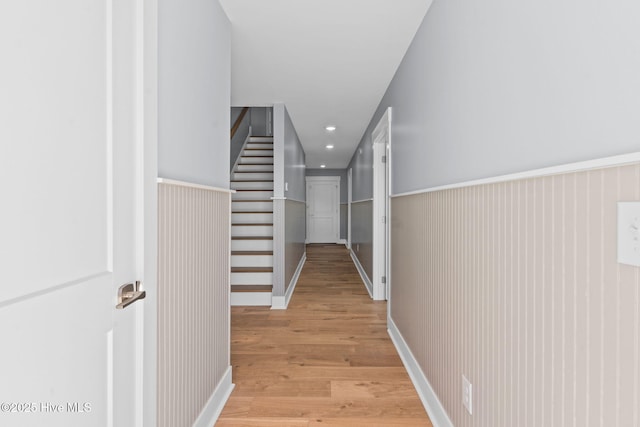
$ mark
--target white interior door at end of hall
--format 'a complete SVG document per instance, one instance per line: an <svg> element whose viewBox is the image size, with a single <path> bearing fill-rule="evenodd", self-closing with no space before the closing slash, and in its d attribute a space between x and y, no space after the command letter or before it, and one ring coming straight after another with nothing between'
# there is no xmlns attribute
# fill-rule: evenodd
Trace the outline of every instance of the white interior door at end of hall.
<svg viewBox="0 0 640 427"><path fill-rule="evenodd" d="M307 217L307 237L308 243L337 243L339 239L339 187L337 181L317 181L307 183L308 214Z"/></svg>
<svg viewBox="0 0 640 427"><path fill-rule="evenodd" d="M136 116L137 89L135 52L136 26L135 1L33 0L0 2L0 49L3 65L0 71L0 194L3 202L0 212L0 335L0 426L129 426L135 424L137 352L134 344L141 330L135 322L142 307L137 303L124 310L115 310L116 291L121 284L138 279L136 237L136 178L136 123L143 118Z"/></svg>

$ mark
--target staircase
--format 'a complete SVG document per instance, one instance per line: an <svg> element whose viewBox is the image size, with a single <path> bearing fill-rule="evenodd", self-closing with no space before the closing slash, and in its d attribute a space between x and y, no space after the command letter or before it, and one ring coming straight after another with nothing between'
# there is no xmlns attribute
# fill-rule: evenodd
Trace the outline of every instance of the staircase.
<svg viewBox="0 0 640 427"><path fill-rule="evenodd" d="M274 187L273 178L273 137L250 137L240 156L239 160L232 174L231 188L237 192L232 196L231 258L231 305L252 305L271 306L273 279L273 204L272 200Z"/></svg>

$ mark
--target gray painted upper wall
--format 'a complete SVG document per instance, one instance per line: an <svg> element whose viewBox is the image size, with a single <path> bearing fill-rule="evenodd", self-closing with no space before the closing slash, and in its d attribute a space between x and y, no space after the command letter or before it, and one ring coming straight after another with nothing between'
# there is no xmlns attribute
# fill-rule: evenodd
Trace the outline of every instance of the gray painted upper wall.
<svg viewBox="0 0 640 427"><path fill-rule="evenodd" d="M159 37L158 43L159 69L158 73L159 97L158 173L160 177L225 188L229 188L229 134L230 88L230 52L231 24L218 1L202 0L183 1L179 0L160 0L158 15Z"/></svg>
<svg viewBox="0 0 640 427"><path fill-rule="evenodd" d="M251 107L251 117L252 135L257 136L272 136L272 123L268 123L272 117L272 107Z"/></svg>
<svg viewBox="0 0 640 427"><path fill-rule="evenodd" d="M353 156L347 169L352 168L352 201L360 201L373 198L373 149L371 136L371 132L368 128Z"/></svg>
<svg viewBox="0 0 640 427"><path fill-rule="evenodd" d="M306 202L305 165L305 153L293 124L284 104L276 104L273 108L274 154L274 197L285 197L289 199ZM285 191L285 184L287 184L289 190Z"/></svg>
<svg viewBox="0 0 640 427"><path fill-rule="evenodd" d="M348 184L347 169L306 169L306 176L340 176L340 203L344 204L348 203Z"/></svg>
<svg viewBox="0 0 640 427"><path fill-rule="evenodd" d="M387 107L393 107L391 152L392 190L394 194L550 166L632 152L640 150L640 39L640 2L626 0L615 0L601 4L573 1L509 2L489 0L476 4L461 0L435 0L427 14L361 141L362 155L356 150L350 166L354 167L354 198L371 195L370 134Z"/></svg>

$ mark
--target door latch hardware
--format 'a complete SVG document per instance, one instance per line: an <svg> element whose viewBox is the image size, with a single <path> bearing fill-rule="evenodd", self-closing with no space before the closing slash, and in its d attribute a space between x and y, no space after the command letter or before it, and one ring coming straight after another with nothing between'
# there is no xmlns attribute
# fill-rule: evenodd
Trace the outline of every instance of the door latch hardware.
<svg viewBox="0 0 640 427"><path fill-rule="evenodd" d="M121 286L118 291L118 304L116 305L116 309L123 309L138 300L144 299L146 296L146 291L140 291L140 281L136 281L135 283L129 283Z"/></svg>

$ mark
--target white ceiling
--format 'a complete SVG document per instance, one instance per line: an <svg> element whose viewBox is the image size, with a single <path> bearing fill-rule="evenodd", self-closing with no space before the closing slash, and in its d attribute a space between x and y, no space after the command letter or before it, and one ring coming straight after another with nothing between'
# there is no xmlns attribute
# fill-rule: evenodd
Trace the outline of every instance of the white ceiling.
<svg viewBox="0 0 640 427"><path fill-rule="evenodd" d="M307 167L316 168L325 163L328 168L345 168L375 111L430 4L431 0L219 0L232 23L232 86L231 105L236 106L268 106L278 103L285 103L305 151ZM328 125L335 125L338 129L331 134L324 129ZM324 147L333 143L336 147L330 151Z"/></svg>

